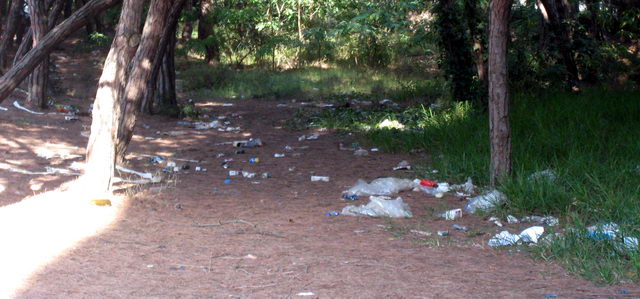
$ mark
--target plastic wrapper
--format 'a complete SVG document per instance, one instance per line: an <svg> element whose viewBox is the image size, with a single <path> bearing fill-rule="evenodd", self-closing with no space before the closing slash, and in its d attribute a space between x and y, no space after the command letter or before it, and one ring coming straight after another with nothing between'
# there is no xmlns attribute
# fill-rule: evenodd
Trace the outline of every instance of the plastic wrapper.
<svg viewBox="0 0 640 299"><path fill-rule="evenodd" d="M346 215L357 216L386 217L398 218L401 217L412 217L409 205L404 202L401 197L392 200L391 198L384 196L370 196L370 202L366 205L355 206L351 205L347 206L342 210L342 214Z"/></svg>
<svg viewBox="0 0 640 299"><path fill-rule="evenodd" d="M496 190L494 190L489 192L482 195L471 198L464 208L464 211L468 213L475 213L480 210L493 210L496 206L501 204L505 202L507 198L504 194Z"/></svg>
<svg viewBox="0 0 640 299"><path fill-rule="evenodd" d="M391 195L396 194L403 191L411 190L419 185L408 179L402 179L390 177L385 178L379 178L374 180L370 183L367 183L365 180L359 179L354 186L343 192L350 195L354 194L359 196L364 195Z"/></svg>

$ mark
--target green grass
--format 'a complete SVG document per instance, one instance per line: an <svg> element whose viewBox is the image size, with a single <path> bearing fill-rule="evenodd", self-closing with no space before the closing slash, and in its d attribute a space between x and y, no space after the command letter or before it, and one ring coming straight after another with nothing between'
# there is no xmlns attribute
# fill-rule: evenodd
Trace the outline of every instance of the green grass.
<svg viewBox="0 0 640 299"><path fill-rule="evenodd" d="M543 95L517 95L513 100L511 117L514 170L514 177L499 188L509 197L508 204L498 213L520 215L554 215L560 217L563 226L583 230L586 226L604 222L618 223L624 236L640 237L640 125L640 91L589 90L578 95L555 93ZM470 104L460 103L440 110L419 106L402 110L374 109L362 110L347 108L324 111L317 115L307 117L312 125L360 132L371 144L392 152L421 150L431 155L432 166L438 173L424 172L423 176L459 183L469 176L479 185L488 184L489 156L488 115ZM610 283L625 281L640 281L640 256L638 252L625 252L615 249L615 241L595 241L581 234L568 234L566 240L538 246L535 252L538 257L558 260L571 270L593 280ZM558 178L554 181L528 179L531 174L546 169L554 170ZM405 129L378 129L375 125L387 118L397 120L406 125Z"/></svg>
<svg viewBox="0 0 640 299"><path fill-rule="evenodd" d="M184 79L184 90L191 93L195 98L216 98L237 99L260 98L309 100L329 99L337 95L352 94L366 94L379 100L388 97L393 96L395 100L419 100L427 102L432 101L441 96L444 88L434 80L426 80L423 76L398 74L390 71L338 68L327 69L315 68L298 69L283 71L273 71L256 69L246 70L232 70L225 67L215 67L199 63L181 61L178 66L179 78Z"/></svg>

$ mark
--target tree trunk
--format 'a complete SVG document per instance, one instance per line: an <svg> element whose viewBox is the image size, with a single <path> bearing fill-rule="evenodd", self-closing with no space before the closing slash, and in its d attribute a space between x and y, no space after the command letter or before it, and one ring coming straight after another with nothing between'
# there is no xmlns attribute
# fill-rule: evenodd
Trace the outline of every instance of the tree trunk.
<svg viewBox="0 0 640 299"><path fill-rule="evenodd" d="M32 48L33 40L33 33L30 27L16 52L12 65L12 66L16 65L21 58ZM56 0L53 4L50 9L47 18L47 32L53 28L57 22L62 10L64 4L63 0ZM52 2L51 0L47 2Z"/></svg>
<svg viewBox="0 0 640 299"><path fill-rule="evenodd" d="M464 14L467 21L469 31L473 44L473 52L478 78L485 86L488 84L487 77L487 65L484 58L485 50L484 46L483 33L478 26L485 15L477 8L477 0L465 0L464 7Z"/></svg>
<svg viewBox="0 0 640 299"><path fill-rule="evenodd" d="M567 22L571 17L571 9L569 3L564 0L539 0L546 13L542 12L545 19L548 23L550 29L553 34L562 58L561 61L565 66L567 73L567 89L575 91L579 90L578 84L579 82L579 75L572 48L573 42L571 31Z"/></svg>
<svg viewBox="0 0 640 299"><path fill-rule="evenodd" d="M187 18L184 20L184 24L182 33L181 38L181 42L185 43L190 40L193 32L193 22L192 18L191 13L193 10L193 0L186 0L185 4L184 5L184 10L190 13L188 14Z"/></svg>
<svg viewBox="0 0 640 299"><path fill-rule="evenodd" d="M175 68L174 66L176 41L175 32L180 14L180 10L174 6L168 16L168 24L165 28L160 42L158 54L155 58L153 63L153 67L145 92L142 109L149 113L153 113L153 103L166 103L161 100L156 102L156 95L158 99L169 98L169 103L177 105L175 101ZM173 84L160 84L167 81L168 73L163 70L171 67L173 74ZM174 86L173 90L164 87L170 85ZM159 82L158 76L162 71L162 75ZM187 0L186 3L188 3L192 0ZM159 94L156 90L160 90Z"/></svg>
<svg viewBox="0 0 640 299"><path fill-rule="evenodd" d="M491 150L491 185L493 186L504 181L511 173L511 136L509 120L509 95L507 61L507 46L509 35L509 22L512 0L492 0L490 4L490 24L489 47L489 104L490 126Z"/></svg>
<svg viewBox="0 0 640 299"><path fill-rule="evenodd" d="M31 75L29 81L29 94L27 102L27 105L32 108L38 108L42 109L47 108L46 93L48 75L49 58L48 54L34 70ZM48 24L46 16L45 5L43 1L39 0L27 0L29 7L32 37L33 46L36 46L43 37L48 32Z"/></svg>
<svg viewBox="0 0 640 299"><path fill-rule="evenodd" d="M215 39L213 28L216 25L209 14L213 11L214 7L214 0L201 0L200 7L200 11L198 29L198 39L205 41L205 61L209 64L217 65L220 61L220 51L218 43Z"/></svg>
<svg viewBox="0 0 640 299"><path fill-rule="evenodd" d="M162 37L166 27L172 27L173 30L171 35L175 40L175 27L169 15L170 11L175 13L174 17L176 21L185 0L179 0L171 4L172 0L152 0L146 22L144 28L141 43L132 61L131 70L126 87L124 95L120 98L120 103L123 113L119 127L116 150L116 156L118 160L124 160L124 156L127 147L132 137L136 121L140 110L145 89L151 75L152 63L157 55Z"/></svg>
<svg viewBox="0 0 640 299"><path fill-rule="evenodd" d="M0 72L7 66L8 56L9 51L13 45L13 40L16 33L23 6L24 0L12 0L10 8L6 21L4 29L0 38Z"/></svg>
<svg viewBox="0 0 640 299"><path fill-rule="evenodd" d="M297 24L298 38L300 42L304 42L303 28L302 21L302 9L301 0L297 0Z"/></svg>
<svg viewBox="0 0 640 299"><path fill-rule="evenodd" d="M79 10L72 14L72 16L53 29L42 39L38 45L26 54L22 59L0 78L0 103L6 99L13 91L54 48L59 43L70 34L82 27L88 18L121 2L121 0L92 0Z"/></svg>
<svg viewBox="0 0 640 299"><path fill-rule="evenodd" d="M116 159L115 151L117 140L119 121L122 116L122 109L119 102L120 98L124 93L129 65L140 43L140 34L139 30L143 12L144 1L132 0L124 0L118 27L103 69L93 107L91 131L86 152L86 171L83 177L83 184L99 194L110 190Z"/></svg>

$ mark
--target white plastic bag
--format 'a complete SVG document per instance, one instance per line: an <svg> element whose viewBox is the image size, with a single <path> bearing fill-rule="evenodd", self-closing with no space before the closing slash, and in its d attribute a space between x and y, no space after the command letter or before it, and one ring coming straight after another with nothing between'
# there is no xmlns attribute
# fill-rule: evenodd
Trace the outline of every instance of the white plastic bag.
<svg viewBox="0 0 640 299"><path fill-rule="evenodd" d="M494 190L489 192L482 195L471 198L464 208L465 212L470 213L475 213L479 210L490 210L501 204L505 202L507 198L504 194L496 190Z"/></svg>
<svg viewBox="0 0 640 299"><path fill-rule="evenodd" d="M364 216L379 217L391 217L395 218L404 217L412 217L412 214L408 205L399 197L393 200L391 198L384 196L370 196L370 202L366 205L357 206L351 205L344 207L341 213L345 215L358 216L366 215Z"/></svg>
<svg viewBox="0 0 640 299"><path fill-rule="evenodd" d="M359 196L366 195L392 195L404 191L411 190L418 186L412 180L395 178L391 177L385 178L380 178L373 180L371 183L367 183L365 180L359 179L354 186L343 192L350 195L354 194Z"/></svg>

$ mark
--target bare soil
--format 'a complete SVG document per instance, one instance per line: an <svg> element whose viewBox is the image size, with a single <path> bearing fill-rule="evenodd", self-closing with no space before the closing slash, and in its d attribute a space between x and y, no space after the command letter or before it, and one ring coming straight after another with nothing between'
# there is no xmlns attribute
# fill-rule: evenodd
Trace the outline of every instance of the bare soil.
<svg viewBox="0 0 640 299"><path fill-rule="evenodd" d="M176 120L160 116L146 116L140 121L128 155L128 168L164 175L163 183L124 188L110 207L90 207L82 195L53 191L76 177L62 174L31 175L0 169L0 184L7 188L0 192L0 260L11 264L0 272L9 281L22 273L15 286L4 285L7 296L19 298L251 298L300 297L310 291L308 298L543 298L556 295L560 298L609 298L640 297L640 288L635 285L600 286L569 274L557 264L531 258L529 254L516 248L494 249L486 245L487 239L501 230L520 231L524 226L515 225L499 228L477 216L467 215L456 221L446 221L435 217L436 213L463 206L464 202L453 196L438 199L421 192L406 192L399 194L410 206L415 217L408 219L388 219L346 216L326 216L326 212L339 211L348 204L366 204L365 198L354 202L341 199L341 193L359 178L368 180L389 176L414 177L411 171L395 172L390 169L402 160L422 161L423 155L401 155L377 152L361 157L339 149L338 144L356 142L352 136L341 136L329 131L293 131L284 127L284 121L291 118L300 103L278 108L278 102L255 100L234 101L232 107L213 100L199 105L213 119L222 116L241 131L196 130L177 125ZM90 126L90 117L80 117L80 121L67 121L59 114L33 115L13 108L11 99L1 104L10 111L0 111L0 163L31 171L44 171L45 166L64 168L77 159L67 157L47 159L37 156L45 148L57 153L83 154L87 139L80 134ZM89 108L99 72L100 53L76 57L53 55L62 72L66 94L55 98L60 104L77 104L84 112ZM189 164L191 168L172 174L162 172L163 165L153 164L145 155L160 155L172 160L176 158L203 161L197 163L176 161L178 165ZM245 149L246 154L235 154L237 147L221 143L250 138L262 138L264 147ZM84 227L88 230L68 244L50 245L65 238L64 234ZM257 178L229 177L229 170L243 170L257 173ZM320 133L318 140L298 141L298 135ZM330 182L310 182L310 175L330 176ZM41 265L31 266L37 251L44 251ZM451 228L453 223L469 226L470 232L455 231ZM185 135L171 136L156 133L184 130ZM228 157L233 159L228 170L221 166ZM415 233L410 230L432 232L431 237ZM449 231L450 236L440 237L435 231ZM260 178L262 172L271 172L272 178ZM295 147L294 152L284 152L285 145ZM205 167L207 172L194 172L196 166ZM260 158L260 163L247 163L253 157ZM274 153L285 153L285 157L275 158ZM114 216L108 221L97 221L103 217Z"/></svg>

